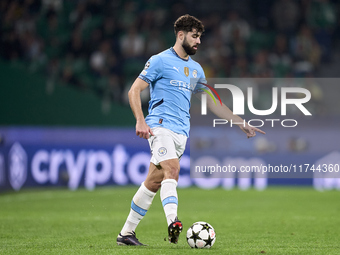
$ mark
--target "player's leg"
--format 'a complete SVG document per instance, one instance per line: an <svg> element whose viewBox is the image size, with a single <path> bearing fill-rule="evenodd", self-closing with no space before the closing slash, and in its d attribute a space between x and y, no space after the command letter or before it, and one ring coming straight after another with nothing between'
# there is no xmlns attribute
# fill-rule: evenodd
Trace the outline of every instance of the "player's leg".
<svg viewBox="0 0 340 255"><path fill-rule="evenodd" d="M178 134L168 129L160 128L157 132L155 139L152 142L153 160L160 165L164 175L164 179L161 183L161 187L160 196L168 225L169 243L177 243L179 235L183 228L182 223L178 220L177 213L178 206L177 183L179 177L180 167L179 160L184 152L187 138L185 135Z"/></svg>
<svg viewBox="0 0 340 255"><path fill-rule="evenodd" d="M161 186L161 182L162 182L164 178L164 174L162 170L160 165L156 166L155 164L151 162L150 165L149 169L148 174L144 182L144 185L151 191L156 193L160 188Z"/></svg>
<svg viewBox="0 0 340 255"><path fill-rule="evenodd" d="M140 187L132 199L130 212L124 225L120 233L117 238L117 244L120 245L144 245L138 241L135 234L135 230L142 219L151 205L154 197L160 186L160 184L163 179L163 172L152 163L150 163L149 171L146 180L142 183Z"/></svg>
<svg viewBox="0 0 340 255"><path fill-rule="evenodd" d="M150 182L147 183L152 188L158 189L160 184L161 190L160 194L164 209L168 224L174 221L177 215L177 208L178 204L177 200L177 192L176 190L180 167L179 162L179 157L177 152L176 147L178 147L178 140L175 133L167 129L163 128L154 128L153 132L155 136L150 138L149 141L152 154L151 162L158 166L162 174L158 174L163 177L160 183L156 183L155 181L151 182L151 178L149 178ZM148 178L150 176L152 172L149 172ZM158 182L160 178L156 178Z"/></svg>
<svg viewBox="0 0 340 255"><path fill-rule="evenodd" d="M167 221L168 225L168 237L170 243L177 243L179 235L182 231L183 227L182 223L178 220L177 214L178 206L177 183L179 175L180 167L178 158L174 158L176 159L171 159L160 162L161 167L164 174L164 179L161 183L161 188L160 195L163 207Z"/></svg>
<svg viewBox="0 0 340 255"><path fill-rule="evenodd" d="M179 157L183 154L186 142L186 137L182 135L174 135L172 131L162 128L156 128L152 130L155 135L148 140L149 142L152 154L151 163L149 169L148 175L145 181L137 192L133 199L132 204L134 208L131 208L129 216L122 230L123 233L130 233L132 239L137 240L136 244L132 243L129 245L141 245L136 238L134 232L138 224L141 220L150 206L154 196L160 187L161 189L161 198L169 226L168 229L170 242L177 243L178 236L182 229L182 224L177 218L177 210L178 202L176 189L177 185L179 170ZM144 204L139 207L146 211L141 211L143 215L136 213L135 207L137 200L143 201L143 199L147 201L146 208ZM144 198L139 198L139 194L143 194L140 190L147 194ZM117 242L122 239L120 234L117 239Z"/></svg>
<svg viewBox="0 0 340 255"><path fill-rule="evenodd" d="M168 225L176 219L177 215L178 200L177 189L177 184L179 175L180 167L179 161L176 157L175 159L171 159L160 162L160 166L161 166L164 177L163 181L161 182L161 186L160 195Z"/></svg>

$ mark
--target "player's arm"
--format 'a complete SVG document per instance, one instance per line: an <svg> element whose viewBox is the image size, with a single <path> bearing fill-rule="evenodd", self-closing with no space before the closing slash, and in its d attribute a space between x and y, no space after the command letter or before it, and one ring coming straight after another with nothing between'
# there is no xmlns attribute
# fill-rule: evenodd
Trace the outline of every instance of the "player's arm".
<svg viewBox="0 0 340 255"><path fill-rule="evenodd" d="M149 84L143 80L139 78L137 78L134 82L130 89L128 93L129 101L129 103L136 120L136 135L142 138L148 139L150 136L150 134L153 135L151 128L146 124L142 108L140 93L149 86Z"/></svg>
<svg viewBox="0 0 340 255"><path fill-rule="evenodd" d="M260 133L265 134L265 132L255 127L249 126L247 122L245 122L242 118L238 116L233 114L233 113L224 103L220 104L215 104L214 100L209 96L207 96L207 105L210 110L211 111L217 116L222 119L226 119L230 122L234 123L238 123L234 125L238 125L243 132L246 133L248 138L250 138L256 136L256 132ZM197 95L199 98L201 97Z"/></svg>

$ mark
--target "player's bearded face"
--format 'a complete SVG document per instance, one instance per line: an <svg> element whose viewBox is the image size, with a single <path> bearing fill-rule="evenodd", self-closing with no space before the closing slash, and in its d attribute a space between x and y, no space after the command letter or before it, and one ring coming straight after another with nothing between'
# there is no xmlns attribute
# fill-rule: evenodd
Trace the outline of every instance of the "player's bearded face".
<svg viewBox="0 0 340 255"><path fill-rule="evenodd" d="M189 35L187 34L184 38L182 45L183 48L188 55L195 55L195 54L197 50L198 44L195 42L193 42L191 46L187 39L187 38Z"/></svg>

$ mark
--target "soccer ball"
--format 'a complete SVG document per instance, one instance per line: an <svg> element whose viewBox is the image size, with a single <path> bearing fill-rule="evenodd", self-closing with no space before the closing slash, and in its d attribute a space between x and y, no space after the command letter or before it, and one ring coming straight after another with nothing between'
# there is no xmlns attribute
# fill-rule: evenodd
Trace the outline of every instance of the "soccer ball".
<svg viewBox="0 0 340 255"><path fill-rule="evenodd" d="M214 229L209 223L201 221L195 223L188 229L187 234L187 241L190 247L193 248L208 248L212 247L215 242L216 238L215 230Z"/></svg>

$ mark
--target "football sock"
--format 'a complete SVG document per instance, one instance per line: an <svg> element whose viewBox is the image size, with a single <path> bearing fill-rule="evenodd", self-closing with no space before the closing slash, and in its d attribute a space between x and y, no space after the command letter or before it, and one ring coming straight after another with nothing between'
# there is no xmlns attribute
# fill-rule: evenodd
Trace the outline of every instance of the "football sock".
<svg viewBox="0 0 340 255"><path fill-rule="evenodd" d="M128 235L133 231L134 231L141 220L145 215L147 211L151 205L154 197L156 193L153 192L149 190L145 187L144 182L143 182L138 190L135 194L132 200L130 212L121 232L122 235Z"/></svg>
<svg viewBox="0 0 340 255"><path fill-rule="evenodd" d="M174 179L166 179L161 182L161 185L160 196L162 203L163 207L167 221L168 225L170 225L170 223L174 221L177 215L178 201L177 191L176 189L177 185L177 181Z"/></svg>

